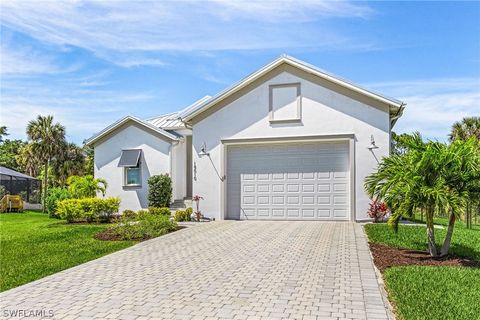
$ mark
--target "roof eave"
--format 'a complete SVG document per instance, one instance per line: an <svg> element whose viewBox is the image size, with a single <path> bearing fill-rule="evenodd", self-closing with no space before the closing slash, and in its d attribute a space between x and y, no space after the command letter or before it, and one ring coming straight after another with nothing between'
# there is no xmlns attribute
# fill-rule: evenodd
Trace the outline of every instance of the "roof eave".
<svg viewBox="0 0 480 320"><path fill-rule="evenodd" d="M164 130L149 123L132 116L127 116L122 118L108 126L97 134L93 136L85 141L85 145L89 146L93 146L93 144L104 137L108 135L121 126L130 121L138 124L142 126L150 129L164 136L172 141L177 141L181 139L172 134Z"/></svg>
<svg viewBox="0 0 480 320"><path fill-rule="evenodd" d="M285 55L280 57L246 77L230 87L221 92L189 112L181 115L183 121L190 121L198 115L225 98L231 94L241 89L257 79L259 77L267 73L271 70L284 63L286 63L313 74L354 91L365 95L391 106L399 108L405 104L401 101L383 96L339 78L332 75L306 63L300 60Z"/></svg>

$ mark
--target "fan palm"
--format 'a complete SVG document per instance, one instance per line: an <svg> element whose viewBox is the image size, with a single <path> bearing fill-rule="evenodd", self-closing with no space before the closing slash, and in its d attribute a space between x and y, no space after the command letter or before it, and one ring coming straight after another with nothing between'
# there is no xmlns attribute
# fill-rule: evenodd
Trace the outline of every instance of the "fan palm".
<svg viewBox="0 0 480 320"><path fill-rule="evenodd" d="M452 126L451 132L449 136L451 141L458 140L458 139L462 140L466 140L473 136L480 140L480 117L467 117L462 120L463 121L455 122Z"/></svg>
<svg viewBox="0 0 480 320"><path fill-rule="evenodd" d="M48 185L48 169L50 160L60 151L65 142L65 127L58 123L53 123L53 116L48 115L44 117L39 115L36 120L33 120L28 123L26 132L28 137L31 141L31 148L36 158L43 163L44 167L43 203L43 209L45 212L45 204Z"/></svg>
<svg viewBox="0 0 480 320"><path fill-rule="evenodd" d="M472 179L479 178L479 159L477 149L477 142L474 138L466 142L460 141L448 145L438 142L424 142L417 132L405 141L409 151L404 154L394 155L386 158L381 162L377 171L366 178L365 187L370 196L384 201L392 210L392 215L388 223L397 230L399 221L402 216L412 216L418 208L422 208L426 211L427 239L429 251L432 256L439 256L436 246L433 219L436 213L446 210L451 212L448 233L441 251L442 255L447 254L456 217L460 212L468 196L467 187Z"/></svg>

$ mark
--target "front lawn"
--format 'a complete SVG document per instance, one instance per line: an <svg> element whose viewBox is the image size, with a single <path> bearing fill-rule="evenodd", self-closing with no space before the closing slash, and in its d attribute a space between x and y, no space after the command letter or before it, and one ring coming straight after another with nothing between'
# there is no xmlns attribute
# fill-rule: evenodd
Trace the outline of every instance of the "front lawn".
<svg viewBox="0 0 480 320"><path fill-rule="evenodd" d="M385 284L391 301L395 307L398 319L408 320L421 319L480 319L480 308L478 302L480 298L480 269L476 268L441 266L443 267L425 266L397 266L386 269L384 273ZM414 226L400 225L397 234L387 224L366 224L365 230L371 243L381 244L393 247L420 250L427 250L426 233L426 226ZM455 226L450 253L457 256L474 260L480 260L480 229L466 229L463 223ZM435 229L437 244L439 248L446 234L446 229Z"/></svg>
<svg viewBox="0 0 480 320"><path fill-rule="evenodd" d="M408 266L410 267L395 267L387 269L384 274L385 281L390 299L396 307L396 312L399 319L410 320L430 319L457 320L471 320L480 318L480 269L459 267Z"/></svg>
<svg viewBox="0 0 480 320"><path fill-rule="evenodd" d="M0 291L4 291L88 261L127 247L133 245L135 241L102 241L94 239L95 234L105 229L108 225L67 224L63 221L49 218L46 214L30 211L23 213L0 214Z"/></svg>
<svg viewBox="0 0 480 320"><path fill-rule="evenodd" d="M365 229L370 242L388 245L393 247L406 248L420 250L427 250L426 226L415 226L399 225L398 233L395 233L390 227L385 224L366 224ZM461 224L455 226L450 249L450 253L458 256L475 260L480 260L480 231L475 229L467 229ZM435 228L436 245L440 247L446 235L446 228L442 229Z"/></svg>

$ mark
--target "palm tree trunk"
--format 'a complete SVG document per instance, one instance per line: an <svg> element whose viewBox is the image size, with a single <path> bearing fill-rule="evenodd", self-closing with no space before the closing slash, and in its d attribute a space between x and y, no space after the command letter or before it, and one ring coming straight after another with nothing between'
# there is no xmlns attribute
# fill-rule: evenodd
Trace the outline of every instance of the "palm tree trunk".
<svg viewBox="0 0 480 320"><path fill-rule="evenodd" d="M446 256L448 253L450 246L454 228L456 217L453 211L454 210L451 210L449 218L449 222L447 232L441 251L440 256Z"/></svg>
<svg viewBox="0 0 480 320"><path fill-rule="evenodd" d="M46 211L46 202L48 183L48 170L49 160L47 160L45 164L45 166L44 171L45 169L44 176L44 184L43 201L43 213L47 212Z"/></svg>
<svg viewBox="0 0 480 320"><path fill-rule="evenodd" d="M437 250L435 240L434 228L433 221L433 215L434 213L432 208L428 208L426 214L427 234L428 246L430 255L434 257L438 257Z"/></svg>

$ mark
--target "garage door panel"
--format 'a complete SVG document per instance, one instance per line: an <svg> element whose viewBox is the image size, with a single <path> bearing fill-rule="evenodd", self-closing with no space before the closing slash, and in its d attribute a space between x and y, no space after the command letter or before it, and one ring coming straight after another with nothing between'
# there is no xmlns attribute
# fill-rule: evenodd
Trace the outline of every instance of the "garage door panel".
<svg viewBox="0 0 480 320"><path fill-rule="evenodd" d="M274 219L309 220L348 219L349 213L349 178L348 143L296 143L294 144L279 144L236 146L228 146L227 152L227 218L238 219Z"/></svg>

